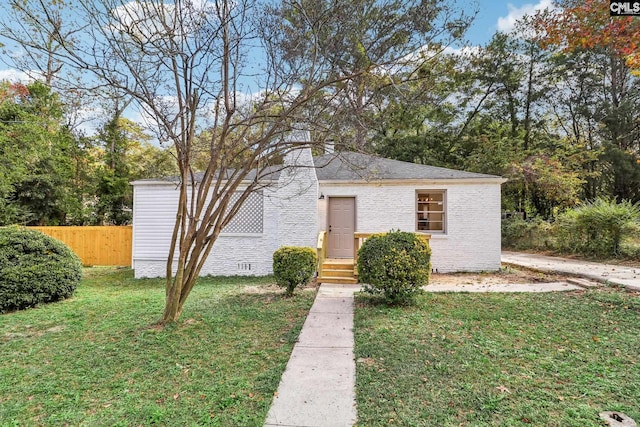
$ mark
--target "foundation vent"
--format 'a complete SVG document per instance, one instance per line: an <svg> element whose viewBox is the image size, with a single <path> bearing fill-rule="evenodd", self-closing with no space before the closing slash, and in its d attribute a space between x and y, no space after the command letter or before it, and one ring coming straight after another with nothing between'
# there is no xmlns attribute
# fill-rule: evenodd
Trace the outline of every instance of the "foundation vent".
<svg viewBox="0 0 640 427"><path fill-rule="evenodd" d="M242 272L251 272L253 267L251 263L243 262L237 264L237 271Z"/></svg>

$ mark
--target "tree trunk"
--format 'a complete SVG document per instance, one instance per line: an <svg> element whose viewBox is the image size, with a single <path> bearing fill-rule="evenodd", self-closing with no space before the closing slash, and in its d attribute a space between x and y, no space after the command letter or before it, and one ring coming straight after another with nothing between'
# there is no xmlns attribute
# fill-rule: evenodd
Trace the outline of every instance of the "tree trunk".
<svg viewBox="0 0 640 427"><path fill-rule="evenodd" d="M177 321L181 314L183 304L180 303L182 290L184 285L183 281L184 275L184 263L181 256L177 271L174 277L168 276L167 278L166 291L166 298L165 307L162 319L160 323L164 325Z"/></svg>

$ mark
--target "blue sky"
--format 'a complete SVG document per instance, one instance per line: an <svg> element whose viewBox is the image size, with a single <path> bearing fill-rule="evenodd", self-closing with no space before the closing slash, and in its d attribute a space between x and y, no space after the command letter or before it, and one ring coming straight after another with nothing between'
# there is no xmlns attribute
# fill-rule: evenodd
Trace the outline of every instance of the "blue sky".
<svg viewBox="0 0 640 427"><path fill-rule="evenodd" d="M531 13L535 10L542 9L551 5L551 0L463 0L456 3L463 7L472 7L477 6L479 12L472 26L467 35L467 37L472 44L480 45L484 44L491 39L492 35L497 31L509 31L517 19L521 18L524 14Z"/></svg>

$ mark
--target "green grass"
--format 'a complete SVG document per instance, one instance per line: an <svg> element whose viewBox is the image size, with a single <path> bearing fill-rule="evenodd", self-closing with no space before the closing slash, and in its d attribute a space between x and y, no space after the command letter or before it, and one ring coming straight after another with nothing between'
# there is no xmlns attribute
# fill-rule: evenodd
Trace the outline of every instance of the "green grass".
<svg viewBox="0 0 640 427"><path fill-rule="evenodd" d="M355 332L357 367L357 395L359 426L401 425L406 426L541 426L584 427L605 425L598 419L599 412L610 410L621 411L640 421L640 295L608 288L600 290L546 294L430 294L421 296L414 307L392 307L377 305L367 297L359 296L356 301Z"/></svg>
<svg viewBox="0 0 640 427"><path fill-rule="evenodd" d="M298 291L292 299L283 298L281 292L262 287L264 293L243 293L244 286L267 284L273 279L245 278L206 278L198 284L186 304L180 322L164 330L149 327L161 317L164 300L164 280L133 280L131 270L88 269L74 297L62 302L0 316L0 425L64 425L105 426L166 425L261 426L315 293Z"/></svg>

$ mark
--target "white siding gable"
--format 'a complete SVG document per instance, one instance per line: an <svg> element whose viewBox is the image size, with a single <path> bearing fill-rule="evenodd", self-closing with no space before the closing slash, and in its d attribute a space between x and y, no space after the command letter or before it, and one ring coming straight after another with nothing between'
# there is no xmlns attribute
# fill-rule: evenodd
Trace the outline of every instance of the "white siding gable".
<svg viewBox="0 0 640 427"><path fill-rule="evenodd" d="M257 199L261 200L261 232L255 232L258 228L255 224L248 228L230 224L232 233L224 230L218 238L202 270L201 275L263 275L270 274L272 270L271 254L277 249L277 222L278 212L275 193L265 188L253 196L252 204L243 206L234 219L248 216L257 208ZM176 217L179 192L175 185L168 184L160 185L149 185L139 184L134 186L134 221L133 260L132 265L135 270L135 277L164 277L171 238Z"/></svg>

